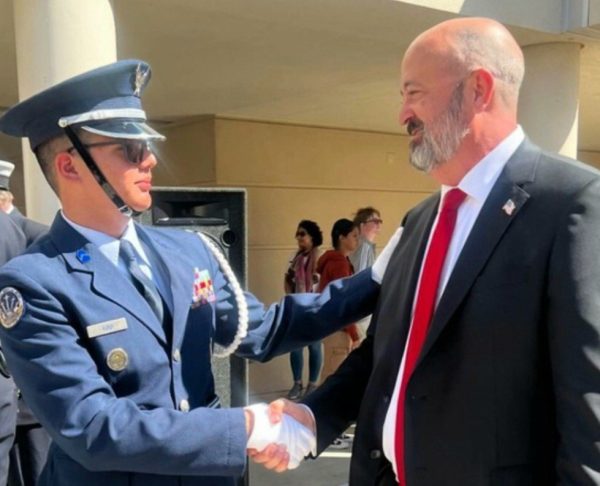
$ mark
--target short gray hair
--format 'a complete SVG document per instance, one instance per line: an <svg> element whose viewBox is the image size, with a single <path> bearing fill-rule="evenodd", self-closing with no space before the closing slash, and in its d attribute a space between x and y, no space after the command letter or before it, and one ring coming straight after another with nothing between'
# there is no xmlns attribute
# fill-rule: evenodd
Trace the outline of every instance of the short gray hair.
<svg viewBox="0 0 600 486"><path fill-rule="evenodd" d="M498 36L492 34L484 36L473 30L466 28L459 30L456 34L455 53L461 65L468 70L482 68L490 72L499 83L497 90L503 101L508 104L517 102L521 85L524 77L524 62L522 56L516 56Z"/></svg>

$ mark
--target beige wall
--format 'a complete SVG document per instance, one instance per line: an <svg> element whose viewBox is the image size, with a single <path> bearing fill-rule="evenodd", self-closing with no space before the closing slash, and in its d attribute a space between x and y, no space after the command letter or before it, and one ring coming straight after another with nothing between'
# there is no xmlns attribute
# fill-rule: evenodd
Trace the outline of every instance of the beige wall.
<svg viewBox="0 0 600 486"><path fill-rule="evenodd" d="M384 223L378 242L378 250L386 242L397 226L406 210L428 195L436 186L430 179L411 168L406 161L407 138L399 135L279 124L218 118L203 118L164 129L168 139L161 150L162 166L157 172L156 183L162 185L214 185L224 187L245 187L248 192L248 287L264 302L276 301L283 295L282 281L288 258L295 248L294 234L299 219L316 220L324 232L324 250L329 246L329 230L336 219L351 216L359 206L372 205L380 209ZM251 364L251 394L286 390L292 383L287 356L275 359L269 364Z"/></svg>
<svg viewBox="0 0 600 486"><path fill-rule="evenodd" d="M320 225L325 237L336 219L350 217L359 206L372 205L380 209L385 222L379 243L383 243L392 233L405 210L436 187L429 179L408 167L406 160L406 137L395 135L221 119L216 119L217 184L227 186L248 188L249 256L249 287L262 299L269 302L282 296L282 278L289 255L295 248L294 235L298 221L302 219L313 219Z"/></svg>
<svg viewBox="0 0 600 486"><path fill-rule="evenodd" d="M578 151L578 159L588 164L600 169L600 152L584 151Z"/></svg>
<svg viewBox="0 0 600 486"><path fill-rule="evenodd" d="M159 158L159 163L154 174L154 184L164 186L203 186L216 184L214 117L201 117L184 123L168 125L164 127L158 127L161 132L167 136L167 143L157 145Z"/></svg>

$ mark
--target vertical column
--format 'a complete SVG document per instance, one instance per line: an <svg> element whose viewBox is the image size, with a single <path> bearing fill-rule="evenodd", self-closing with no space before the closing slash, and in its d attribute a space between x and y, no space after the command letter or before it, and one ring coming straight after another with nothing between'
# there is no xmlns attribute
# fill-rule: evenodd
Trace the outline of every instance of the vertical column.
<svg viewBox="0 0 600 486"><path fill-rule="evenodd" d="M519 110L519 119L525 131L534 142L546 149L573 158L577 157L580 51L581 45L573 43L547 43L528 46L523 49L525 56L525 78L521 92Z"/></svg>
<svg viewBox="0 0 600 486"><path fill-rule="evenodd" d="M58 1L38 0L13 0L19 95L20 99L24 99L56 83L90 69L116 61L116 38L113 14L110 0L62 0ZM40 221L51 222L58 207L58 201L47 184L30 149L28 141L23 140L24 179L27 211L29 216Z"/></svg>

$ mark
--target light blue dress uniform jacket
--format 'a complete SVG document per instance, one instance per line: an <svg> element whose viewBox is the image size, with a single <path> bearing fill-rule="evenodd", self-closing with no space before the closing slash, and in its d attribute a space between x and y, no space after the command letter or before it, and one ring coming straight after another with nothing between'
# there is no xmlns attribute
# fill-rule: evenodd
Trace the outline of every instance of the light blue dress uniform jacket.
<svg viewBox="0 0 600 486"><path fill-rule="evenodd" d="M58 215L50 231L20 257L13 260L0 271L0 288L13 287L21 293L26 304L23 316L13 328L0 327L0 335L10 368L29 405L54 440L39 485L43 486L162 486L231 485L244 471L246 439L243 409L217 409L206 407L215 397L210 361L212 341L227 346L235 334L238 319L233 294L210 251L193 233L136 226L139 237L163 262L171 294L165 298L173 322L164 328L129 280L92 245ZM263 361L303 345L371 312L380 289L367 272L334 284L322 294L288 295L278 304L265 308L252 294L246 294L249 310L249 332L236 355ZM193 307L192 302L195 269L208 271L213 283L216 300ZM127 329L90 338L86 328L96 323L125 318ZM123 371L112 371L107 362L110 351L121 347L129 358ZM183 399L190 403L189 413L179 409Z"/></svg>

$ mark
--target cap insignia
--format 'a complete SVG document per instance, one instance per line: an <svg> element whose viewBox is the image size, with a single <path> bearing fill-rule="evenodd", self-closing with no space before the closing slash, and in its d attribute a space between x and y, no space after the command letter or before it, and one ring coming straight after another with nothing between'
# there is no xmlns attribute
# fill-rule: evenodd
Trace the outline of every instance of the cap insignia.
<svg viewBox="0 0 600 486"><path fill-rule="evenodd" d="M135 74L134 87L134 91L133 95L139 97L148 80L149 70L148 66L144 65L141 63L137 65Z"/></svg>

